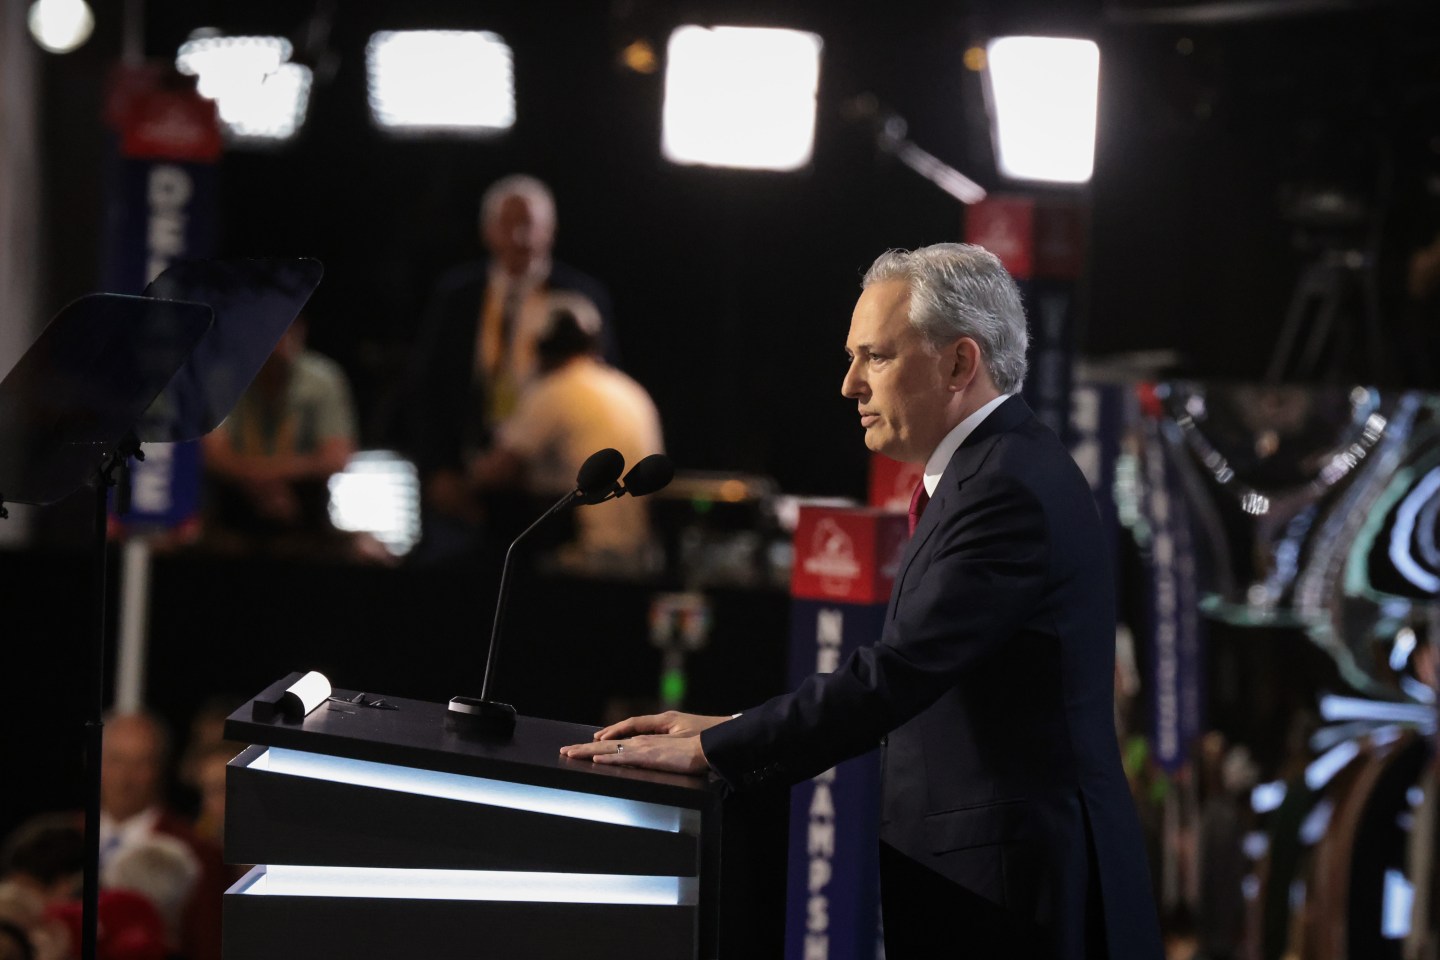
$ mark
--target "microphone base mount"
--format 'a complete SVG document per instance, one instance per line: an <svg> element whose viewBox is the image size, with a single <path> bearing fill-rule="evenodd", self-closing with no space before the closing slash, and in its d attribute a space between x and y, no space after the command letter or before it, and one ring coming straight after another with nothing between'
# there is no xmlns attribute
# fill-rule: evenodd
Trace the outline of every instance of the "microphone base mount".
<svg viewBox="0 0 1440 960"><path fill-rule="evenodd" d="M489 734L508 736L512 734L516 723L516 709L512 706L501 702L471 697L457 696L450 700L448 706L448 716L472 730Z"/></svg>

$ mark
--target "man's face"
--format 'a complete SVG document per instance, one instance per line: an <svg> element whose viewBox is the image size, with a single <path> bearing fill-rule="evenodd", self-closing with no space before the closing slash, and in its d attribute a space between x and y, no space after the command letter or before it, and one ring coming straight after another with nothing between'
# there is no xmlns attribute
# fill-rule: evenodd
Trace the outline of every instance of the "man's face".
<svg viewBox="0 0 1440 960"><path fill-rule="evenodd" d="M141 812L159 801L161 781L161 762L159 736L150 723L140 717L117 717L105 726L102 753L102 808L121 821Z"/></svg>
<svg viewBox="0 0 1440 960"><path fill-rule="evenodd" d="M527 273L535 262L549 256L553 241L553 226L543 211L539 211L529 199L520 195L511 195L502 200L497 216L485 227L484 238L486 246L505 271L514 276L521 276Z"/></svg>
<svg viewBox="0 0 1440 960"><path fill-rule="evenodd" d="M949 375L954 362L949 350L931 351L908 320L908 285L902 280L875 283L863 291L854 310L846 346L850 361L842 386L842 395L856 400L868 449L904 462L924 462L948 432L946 410L953 397Z"/></svg>

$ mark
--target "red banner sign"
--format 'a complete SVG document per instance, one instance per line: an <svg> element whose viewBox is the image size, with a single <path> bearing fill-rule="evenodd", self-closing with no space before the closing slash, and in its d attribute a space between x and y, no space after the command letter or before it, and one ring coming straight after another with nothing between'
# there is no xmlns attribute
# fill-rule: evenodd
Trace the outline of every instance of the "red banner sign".
<svg viewBox="0 0 1440 960"><path fill-rule="evenodd" d="M792 597L861 604L885 603L888 599L908 534L908 523L905 514L870 508L803 507L801 511L794 541L795 559L792 580Z"/></svg>

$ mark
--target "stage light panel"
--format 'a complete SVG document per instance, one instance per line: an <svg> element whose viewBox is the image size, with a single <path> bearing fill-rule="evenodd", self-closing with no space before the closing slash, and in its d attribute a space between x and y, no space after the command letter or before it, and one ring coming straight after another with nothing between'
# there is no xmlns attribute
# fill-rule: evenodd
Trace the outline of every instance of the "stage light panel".
<svg viewBox="0 0 1440 960"><path fill-rule="evenodd" d="M987 86L998 168L1004 176L1019 179L1072 183L1089 182L1093 172L1100 56L1097 44L1083 39L1013 36L992 39L986 48Z"/></svg>
<svg viewBox="0 0 1440 960"><path fill-rule="evenodd" d="M420 483L417 469L413 463L391 451L360 451L350 458L344 471L329 479L329 514L336 529L370 533L397 557L407 554L419 540L421 532L420 505Z"/></svg>
<svg viewBox="0 0 1440 960"><path fill-rule="evenodd" d="M382 129L398 133L492 133L508 129L516 122L512 51L500 36L487 31L386 31L373 34L366 48L369 104L373 121Z"/></svg>
<svg viewBox="0 0 1440 960"><path fill-rule="evenodd" d="M711 28L689 25L676 28L668 41L662 126L662 153L668 160L680 164L786 171L801 168L810 161L813 151L817 92L822 41L817 35L796 30L723 26Z"/></svg>
<svg viewBox="0 0 1440 960"><path fill-rule="evenodd" d="M196 76L198 93L215 101L221 124L229 140L241 142L282 141L292 138L304 123L313 73L306 66L288 62L292 52L291 43L283 37L195 35L179 47L175 67L182 73Z"/></svg>
<svg viewBox="0 0 1440 960"><path fill-rule="evenodd" d="M175 66L180 73L197 77L197 91L210 99L218 99L235 88L249 86L290 60L292 45L284 37L266 36L223 36L207 32L203 35L193 35L178 49Z"/></svg>
<svg viewBox="0 0 1440 960"><path fill-rule="evenodd" d="M312 78L310 68L287 62L255 83L217 100L220 120L232 138L238 140L288 140L298 132L304 121Z"/></svg>

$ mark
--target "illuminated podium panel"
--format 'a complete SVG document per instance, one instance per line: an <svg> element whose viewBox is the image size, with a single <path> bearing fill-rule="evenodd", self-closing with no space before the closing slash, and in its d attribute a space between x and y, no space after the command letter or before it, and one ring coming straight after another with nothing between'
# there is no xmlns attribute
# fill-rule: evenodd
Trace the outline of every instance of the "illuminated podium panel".
<svg viewBox="0 0 1440 960"><path fill-rule="evenodd" d="M327 701L302 721L257 722L248 703L227 720L226 737L252 744L231 762L227 776L226 861L256 865L226 893L223 938L225 960L276 960L346 955L444 960L494 957L709 958L716 957L720 814L719 792L703 778L606 767L559 757L560 746L590 739L592 727L520 717L512 737L485 737L457 724L440 704L386 697L393 710ZM299 674L280 680L256 699L273 701Z"/></svg>

